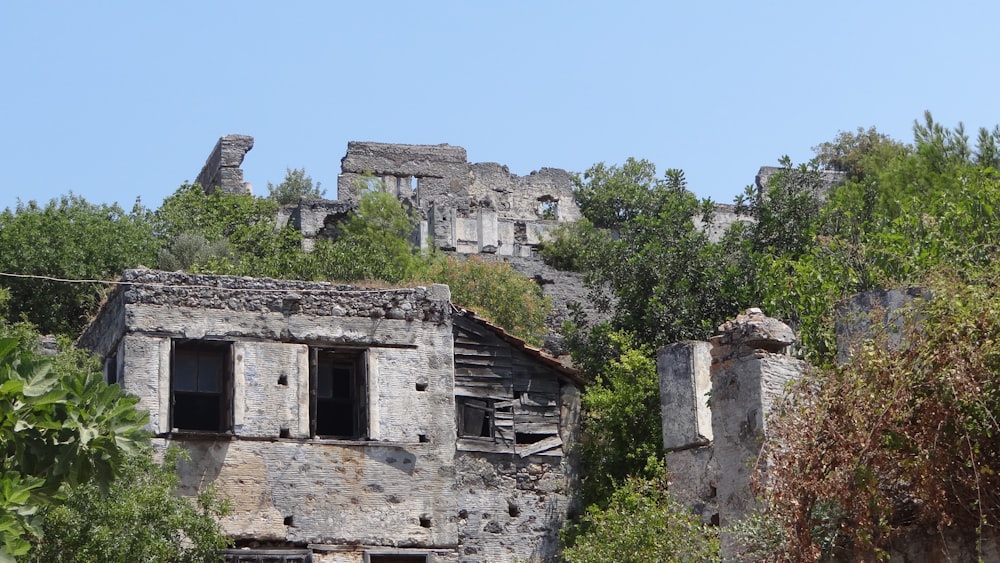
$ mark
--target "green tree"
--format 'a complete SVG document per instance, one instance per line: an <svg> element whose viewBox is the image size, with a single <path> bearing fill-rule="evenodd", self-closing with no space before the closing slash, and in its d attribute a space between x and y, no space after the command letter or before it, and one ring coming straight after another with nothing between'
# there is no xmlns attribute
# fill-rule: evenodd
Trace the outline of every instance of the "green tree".
<svg viewBox="0 0 1000 563"><path fill-rule="evenodd" d="M158 244L153 234L148 211L138 203L128 213L117 205L91 204L81 197L70 194L51 201L43 207L32 201L0 213L0 272L78 280L102 280L116 278L123 269L154 264ZM76 334L105 294L105 285L98 283L68 283L32 277L27 278L3 277L0 282L12 294L7 309L7 320L27 319L45 333Z"/></svg>
<svg viewBox="0 0 1000 563"><path fill-rule="evenodd" d="M35 355L32 351L33 346L14 338L0 338L0 542L0 560L25 554L29 548L28 540L39 531L38 510L63 498L68 490L90 483L103 490L107 489L126 456L148 441L148 434L143 429L147 416L136 409L137 399L125 396L118 387L105 385L100 373L81 366L71 360L58 361Z"/></svg>
<svg viewBox="0 0 1000 563"><path fill-rule="evenodd" d="M87 484L73 489L62 504L47 507L42 513L41 538L35 544L28 559L40 563L100 563L114 561L162 561L198 563L218 560L220 551L227 546L228 541L217 520L228 513L228 505L217 498L211 489L203 490L195 500L176 495L179 480L176 468L181 450L167 450L163 464L154 463L151 449L145 448L125 459L122 472L105 491L93 484Z"/></svg>
<svg viewBox="0 0 1000 563"><path fill-rule="evenodd" d="M208 195L198 185L184 184L162 204L153 217L155 231L164 243L159 258L162 267L178 266L206 273L308 279L301 250L301 235L291 226L281 229L276 228L278 205L275 201L246 194L226 194L218 190Z"/></svg>
<svg viewBox="0 0 1000 563"><path fill-rule="evenodd" d="M570 563L602 563L613 561L625 563L715 561L719 559L720 547L717 530L704 525L683 506L669 495L664 471L661 466L658 476L649 479L629 478L613 493L607 507L590 506L580 522L568 535L573 544L562 552L563 559Z"/></svg>
<svg viewBox="0 0 1000 563"><path fill-rule="evenodd" d="M878 131L874 126L867 129L859 127L853 132L840 131L832 141L822 143L812 148L816 155L816 162L825 170L844 172L849 179L862 180L869 171L879 167L881 160L895 153L907 151L907 146Z"/></svg>
<svg viewBox="0 0 1000 563"><path fill-rule="evenodd" d="M759 304L772 314L789 320L798 327L805 355L815 363L830 363L835 348L833 338L833 313L837 301L862 290L919 283L928 271L945 267L961 273L978 271L993 262L999 244L997 226L1000 204L1000 176L995 168L979 165L977 155L989 153L993 135L982 129L978 146L971 148L962 128L947 130L926 114L924 122L914 124L914 146L902 148L893 144L891 150L867 161L865 173L832 189L811 228L814 236L804 238L796 253L757 252Z"/></svg>
<svg viewBox="0 0 1000 563"><path fill-rule="evenodd" d="M320 182L313 183L312 179L305 174L305 169L286 169L286 175L284 180L276 186L269 182L267 187L269 193L268 198L275 201L280 205L296 204L303 200L308 201L324 199L325 191L320 189Z"/></svg>
<svg viewBox="0 0 1000 563"><path fill-rule="evenodd" d="M695 218L711 222L713 206L710 201L700 201L689 191L683 173L678 170L668 170L662 179L656 178L655 166L647 162L630 159L622 166L595 165L576 181L576 198L587 221L561 232L543 248L543 255L552 263L561 263L584 272L591 298L602 310L611 314L613 329L634 331L641 342L658 345L684 339L708 337L722 319L739 308L733 296L725 290L726 259L695 224Z"/></svg>
<svg viewBox="0 0 1000 563"><path fill-rule="evenodd" d="M181 233L170 242L169 246L161 248L158 253L157 264L158 269L167 271L190 270L200 265L214 261L224 261L230 256L230 245L227 239L219 239L211 243L202 235L194 233Z"/></svg>
<svg viewBox="0 0 1000 563"><path fill-rule="evenodd" d="M506 263L492 263L473 257L464 260L448 257L437 261L430 268L427 275L432 281L449 285L452 302L471 309L517 336L534 345L542 345L545 330L545 320L552 306L536 282L519 273Z"/></svg>
<svg viewBox="0 0 1000 563"><path fill-rule="evenodd" d="M395 283L422 277L428 264L427 257L423 256L410 240L416 228L417 219L394 197L387 193L372 190L363 195L356 212L348 216L339 226L336 238L318 243L310 255L311 263L315 265L315 272L323 279L346 281L378 280Z"/></svg>
<svg viewBox="0 0 1000 563"><path fill-rule="evenodd" d="M660 411L659 388L655 356L650 348L637 343L631 335L617 332L607 335L613 346L620 351L618 356L609 361L586 389L581 397L583 409L582 429L587 438L582 445L583 460L586 467L583 498L585 502L603 505L610 493L630 476L654 477L663 457Z"/></svg>

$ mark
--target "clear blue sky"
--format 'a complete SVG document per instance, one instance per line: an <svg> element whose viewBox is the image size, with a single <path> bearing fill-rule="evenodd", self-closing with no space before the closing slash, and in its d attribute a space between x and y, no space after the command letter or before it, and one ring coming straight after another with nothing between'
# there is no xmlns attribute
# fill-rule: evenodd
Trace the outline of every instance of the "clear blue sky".
<svg viewBox="0 0 1000 563"><path fill-rule="evenodd" d="M910 142L912 122L929 109L945 126L964 121L969 130L1000 123L997 32L1000 3L959 1L595 2L586 1L454 2L285 2L174 0L161 2L4 2L0 8L0 210L19 199L44 201L70 191L96 202L131 204L137 196L153 209L185 180L193 181L218 137L232 132L253 135L257 143L244 162L245 176L263 196L268 182L280 182L287 167L303 167L334 196L339 165L349 140L462 145L473 162L500 162L519 175L546 166L582 171L596 162L620 163L630 156L652 160L659 169L683 168L694 193L726 203L752 181L758 168L787 154L799 162L812 157L811 147L845 130L872 125L898 139Z"/></svg>

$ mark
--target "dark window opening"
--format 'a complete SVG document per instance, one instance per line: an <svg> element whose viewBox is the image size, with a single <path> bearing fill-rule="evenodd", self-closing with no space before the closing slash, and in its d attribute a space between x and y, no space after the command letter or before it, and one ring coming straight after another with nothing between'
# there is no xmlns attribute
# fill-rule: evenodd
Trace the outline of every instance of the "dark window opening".
<svg viewBox="0 0 1000 563"><path fill-rule="evenodd" d="M513 436L513 413L511 401L502 402L492 399L480 399L458 396L456 400L456 411L458 435L464 438L489 438L495 441L511 442Z"/></svg>
<svg viewBox="0 0 1000 563"><path fill-rule="evenodd" d="M105 369L105 375L106 383L109 385L118 383L118 369L117 354L116 354L106 358Z"/></svg>
<svg viewBox="0 0 1000 563"><path fill-rule="evenodd" d="M521 444L531 444L536 443L546 438L550 437L550 435L544 434L534 434L522 433L518 432L520 433L516 433L516 443Z"/></svg>
<svg viewBox="0 0 1000 563"><path fill-rule="evenodd" d="M173 343L171 370L171 427L177 430L224 432L231 430L231 412L229 407L231 403L232 379L231 345L227 342L190 341Z"/></svg>
<svg viewBox="0 0 1000 563"><path fill-rule="evenodd" d="M367 553L365 556L365 563L423 563L430 560L427 554L407 554L403 553L383 554Z"/></svg>
<svg viewBox="0 0 1000 563"><path fill-rule="evenodd" d="M224 559L226 563L313 563L312 551L308 549L227 549L224 554Z"/></svg>
<svg viewBox="0 0 1000 563"><path fill-rule="evenodd" d="M463 397L459 397L457 401L458 415L458 432L460 437L482 437L493 438L494 432L492 400L479 400Z"/></svg>
<svg viewBox="0 0 1000 563"><path fill-rule="evenodd" d="M310 354L310 392L311 404L310 412L311 434L315 437L323 437L357 439L367 437L367 390L366 355L363 350L345 350L311 349Z"/></svg>

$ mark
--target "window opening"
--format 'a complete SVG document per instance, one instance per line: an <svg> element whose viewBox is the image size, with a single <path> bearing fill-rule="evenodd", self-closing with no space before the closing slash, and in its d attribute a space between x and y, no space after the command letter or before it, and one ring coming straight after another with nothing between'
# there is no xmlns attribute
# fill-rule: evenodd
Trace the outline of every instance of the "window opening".
<svg viewBox="0 0 1000 563"><path fill-rule="evenodd" d="M422 563L431 561L429 554L417 554L395 553L389 554L365 553L365 563Z"/></svg>
<svg viewBox="0 0 1000 563"><path fill-rule="evenodd" d="M344 350L312 349L310 361L310 393L311 403L310 413L311 435L315 437L323 437L356 439L367 437L367 392L366 355L364 350Z"/></svg>
<svg viewBox="0 0 1000 563"><path fill-rule="evenodd" d="M117 354L114 354L106 359L105 366L105 379L107 384L109 385L118 383L118 369Z"/></svg>
<svg viewBox="0 0 1000 563"><path fill-rule="evenodd" d="M539 204L536 211L539 217L548 220L553 220L558 218L558 201L551 196L546 195L538 198Z"/></svg>
<svg viewBox="0 0 1000 563"><path fill-rule="evenodd" d="M495 441L510 442L513 437L513 413L511 401L499 401L492 399L478 399L460 396L456 397L457 423L459 437L466 438L489 438Z"/></svg>
<svg viewBox="0 0 1000 563"><path fill-rule="evenodd" d="M225 432L231 430L231 413L229 407L231 403L231 345L226 342L189 341L184 343L174 341L171 366L171 411L172 428L179 430Z"/></svg>
<svg viewBox="0 0 1000 563"><path fill-rule="evenodd" d="M224 553L224 559L226 563L313 563L312 551L308 549L227 549Z"/></svg>

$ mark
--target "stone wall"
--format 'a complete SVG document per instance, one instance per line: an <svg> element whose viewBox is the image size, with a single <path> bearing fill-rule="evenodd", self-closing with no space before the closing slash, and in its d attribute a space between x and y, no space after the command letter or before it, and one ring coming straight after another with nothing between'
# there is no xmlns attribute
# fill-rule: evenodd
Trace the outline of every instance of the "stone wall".
<svg viewBox="0 0 1000 563"><path fill-rule="evenodd" d="M807 178L798 168L787 169L782 167L762 166L755 177L755 186L760 193L765 193L769 186L770 180L775 174L783 170L797 177L796 179L807 184L813 195L821 201L825 201L827 192L833 187L847 180L847 174L843 172L825 170L817 172L815 176L810 174Z"/></svg>
<svg viewBox="0 0 1000 563"><path fill-rule="evenodd" d="M564 466L551 460L528 459L480 453L459 453L455 460L455 491L460 509L455 520L460 538L458 549L462 563L488 563L496 561L555 561L559 545L558 533L573 502L574 496L573 483Z"/></svg>
<svg viewBox="0 0 1000 563"><path fill-rule="evenodd" d="M547 323L550 330L545 348L556 354L567 353L558 332L564 321L569 320L571 308L578 304L591 320L604 318L590 301L580 274L559 271L546 265L537 252L550 230L562 222L577 220L582 216L574 200L572 174L562 169L544 168L524 176L513 175L507 167L494 163L468 163L465 148L447 145L409 145L351 141L342 162L342 172L338 179L338 201L306 202L284 208L278 218L278 227L292 224L304 234L304 248L311 249L317 238L336 236L337 223L354 209L363 190L379 185L416 210L421 220L413 241L422 248L430 247L464 256L478 256L488 261L507 262L524 275L537 281L555 305Z"/></svg>
<svg viewBox="0 0 1000 563"><path fill-rule="evenodd" d="M725 529L757 509L755 497L749 487L751 476L756 469L767 471L767 458L760 458L761 447L767 438L767 418L789 383L803 376L807 364L784 354L796 338L789 327L753 308L722 326L710 343L684 342L665 347L658 354L664 441L671 493L704 520L722 526L723 561L737 560L741 549ZM888 345L902 345L898 335L907 305L928 295L918 287L905 290L876 290L853 296L838 307L837 330L841 360L849 359L857 344L877 333L889 334ZM971 529L926 529L914 527L898 530L899 538L888 551L890 562L1000 560L1000 542L989 529L981 539ZM705 406L704 380L711 378L711 409ZM711 427L704 424L704 414L710 409ZM711 362L710 374L706 374L705 362Z"/></svg>
<svg viewBox="0 0 1000 563"><path fill-rule="evenodd" d="M253 148L253 136L231 134L221 137L213 149L196 179L196 183L202 187L207 193L211 193L218 189L225 193L250 193L249 185L244 182L241 166L247 152Z"/></svg>
<svg viewBox="0 0 1000 563"><path fill-rule="evenodd" d="M890 346L900 346L906 327L907 316L910 312L909 308L916 300L929 298L928 292L918 286L902 289L878 289L856 294L838 304L835 315L835 332L837 344L837 360L842 363L848 361L864 342L880 334L885 336Z"/></svg>

